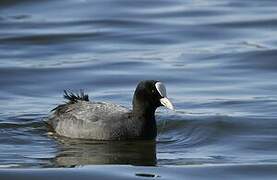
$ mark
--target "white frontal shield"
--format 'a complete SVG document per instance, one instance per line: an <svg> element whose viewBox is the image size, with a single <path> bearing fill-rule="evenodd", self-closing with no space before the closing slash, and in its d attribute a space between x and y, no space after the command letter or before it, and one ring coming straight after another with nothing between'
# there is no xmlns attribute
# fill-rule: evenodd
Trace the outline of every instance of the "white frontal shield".
<svg viewBox="0 0 277 180"><path fill-rule="evenodd" d="M170 100L167 98L166 93L166 89L163 83L159 82L158 81L155 85L155 86L157 90L161 96L162 98L160 100L161 104L166 107L172 110L174 110L174 107Z"/></svg>

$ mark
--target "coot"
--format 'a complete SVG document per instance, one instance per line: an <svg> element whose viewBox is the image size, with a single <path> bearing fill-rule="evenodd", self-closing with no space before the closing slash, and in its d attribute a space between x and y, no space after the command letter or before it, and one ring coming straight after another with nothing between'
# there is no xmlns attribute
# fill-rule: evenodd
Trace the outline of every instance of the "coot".
<svg viewBox="0 0 277 180"><path fill-rule="evenodd" d="M58 106L52 110L52 114L47 118L47 122L54 131L59 135L71 138L89 139L98 140L115 140L138 139L155 139L157 132L155 117L155 110L160 106L164 106L170 109L174 109L172 104L166 95L166 88L162 82L154 80L147 80L139 82L133 95L133 109L131 110L119 105L103 102L95 102L89 101L89 97L83 91L79 94L69 93L64 90L64 98L68 100L66 103Z"/></svg>

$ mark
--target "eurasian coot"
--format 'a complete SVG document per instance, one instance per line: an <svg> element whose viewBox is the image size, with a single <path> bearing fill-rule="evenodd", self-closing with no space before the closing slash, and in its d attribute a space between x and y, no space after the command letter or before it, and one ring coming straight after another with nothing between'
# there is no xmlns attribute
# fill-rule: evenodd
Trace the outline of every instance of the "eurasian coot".
<svg viewBox="0 0 277 180"><path fill-rule="evenodd" d="M131 110L119 105L102 102L95 102L89 101L89 97L82 92L79 94L69 93L64 90L64 96L68 101L67 103L57 106L53 111L49 118L48 116L47 122L56 133L62 136L73 138L101 140L115 140L138 139L154 139L157 134L157 130L155 118L155 110L160 106L164 106L170 109L174 109L172 104L166 96L166 89L162 82L154 80L147 80L139 82L133 96L133 109Z"/></svg>

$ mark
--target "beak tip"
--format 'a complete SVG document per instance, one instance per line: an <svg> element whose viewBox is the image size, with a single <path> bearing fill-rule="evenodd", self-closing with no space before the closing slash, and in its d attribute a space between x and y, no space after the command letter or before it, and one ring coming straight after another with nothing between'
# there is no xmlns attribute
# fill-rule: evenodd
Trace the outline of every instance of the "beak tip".
<svg viewBox="0 0 277 180"><path fill-rule="evenodd" d="M162 98L160 101L163 106L169 109L174 111L175 109L173 105L168 98L164 97L166 98Z"/></svg>
<svg viewBox="0 0 277 180"><path fill-rule="evenodd" d="M175 111L175 110L174 106L170 106L172 107L168 107L169 109Z"/></svg>

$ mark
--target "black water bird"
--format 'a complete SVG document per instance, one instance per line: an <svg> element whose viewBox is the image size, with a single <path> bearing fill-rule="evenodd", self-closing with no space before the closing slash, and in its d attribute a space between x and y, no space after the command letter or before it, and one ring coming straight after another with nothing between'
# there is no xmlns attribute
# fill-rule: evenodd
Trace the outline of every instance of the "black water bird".
<svg viewBox="0 0 277 180"><path fill-rule="evenodd" d="M68 100L67 103L57 106L53 111L51 115L47 118L47 122L58 135L73 138L101 140L115 140L138 139L155 139L157 132L155 113L156 109L161 105L173 110L174 108L172 104L166 95L166 88L162 82L154 80L146 80L138 83L133 97L133 109L131 110L122 106L114 104L102 102L95 102L89 101L89 97L83 91L79 94L69 93L64 90L64 98Z"/></svg>

